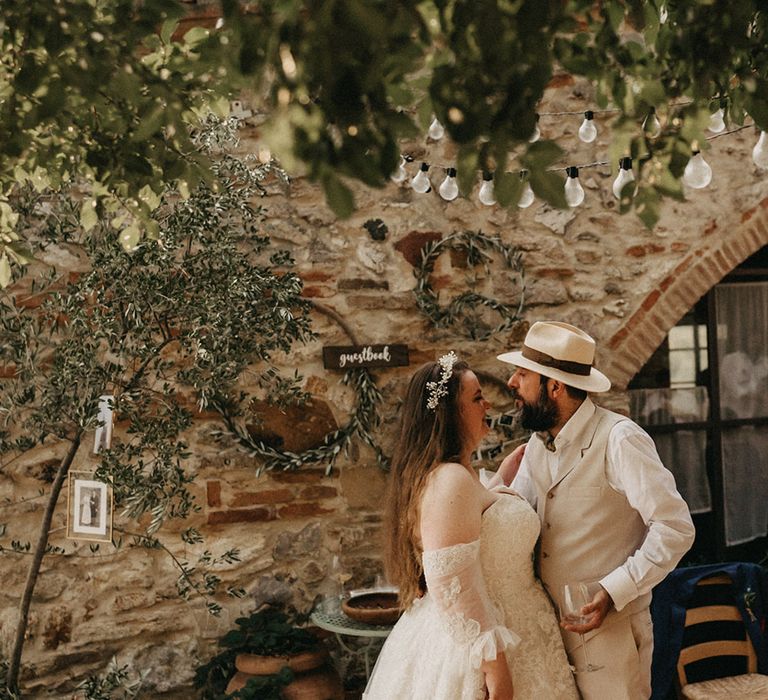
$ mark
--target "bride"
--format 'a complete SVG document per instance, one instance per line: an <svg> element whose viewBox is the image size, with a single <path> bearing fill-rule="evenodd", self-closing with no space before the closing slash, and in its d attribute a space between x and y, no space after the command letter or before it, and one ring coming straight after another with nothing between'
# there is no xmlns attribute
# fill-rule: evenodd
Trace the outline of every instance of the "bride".
<svg viewBox="0 0 768 700"><path fill-rule="evenodd" d="M411 379L403 406L400 436L394 455L387 502L387 568L391 581L399 586L401 602L406 610L386 640L363 696L364 700L531 700L575 700L578 696L550 602L533 573L532 551L539 534L539 518L526 501L507 489L487 491L470 465L470 456L487 432L486 412L489 407L475 374L451 352L419 369Z"/></svg>

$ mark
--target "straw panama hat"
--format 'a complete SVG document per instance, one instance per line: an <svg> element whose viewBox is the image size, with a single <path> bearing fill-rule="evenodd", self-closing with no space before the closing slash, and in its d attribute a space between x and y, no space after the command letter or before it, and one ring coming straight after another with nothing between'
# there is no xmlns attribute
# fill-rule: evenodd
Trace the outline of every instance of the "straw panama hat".
<svg viewBox="0 0 768 700"><path fill-rule="evenodd" d="M593 367L595 352L595 340L583 331L566 323L550 321L541 321L533 324L526 335L521 351L508 352L498 355L497 360L536 372L574 387L590 392L604 392L610 390L611 382L605 375Z"/></svg>

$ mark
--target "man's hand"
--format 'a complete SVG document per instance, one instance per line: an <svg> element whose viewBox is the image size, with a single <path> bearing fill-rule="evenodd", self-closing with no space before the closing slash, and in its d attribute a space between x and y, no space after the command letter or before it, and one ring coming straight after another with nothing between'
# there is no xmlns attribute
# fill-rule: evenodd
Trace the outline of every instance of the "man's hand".
<svg viewBox="0 0 768 700"><path fill-rule="evenodd" d="M566 622L561 622L561 627L565 630L579 634L583 634L587 632L600 627L608 613L613 606L613 602L609 594L601 586L599 590L595 595L590 603L581 608L580 614L589 618L587 623L579 625Z"/></svg>

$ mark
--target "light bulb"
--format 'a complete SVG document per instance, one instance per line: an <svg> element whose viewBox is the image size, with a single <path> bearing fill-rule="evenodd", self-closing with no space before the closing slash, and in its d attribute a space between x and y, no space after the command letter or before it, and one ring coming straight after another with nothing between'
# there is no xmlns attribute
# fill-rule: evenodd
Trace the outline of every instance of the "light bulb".
<svg viewBox="0 0 768 700"><path fill-rule="evenodd" d="M540 118L538 112L535 116L535 123L534 130L529 138L529 143L533 143L537 141L541 138L541 132L538 123Z"/></svg>
<svg viewBox="0 0 768 700"><path fill-rule="evenodd" d="M613 183L612 188L614 196L618 199L621 199L623 187L628 183L634 181L634 175L632 169L632 159L628 157L620 158L620 168L617 176Z"/></svg>
<svg viewBox="0 0 768 700"><path fill-rule="evenodd" d="M431 189L431 184L426 172L429 170L429 166L426 162L422 162L419 172L412 178L411 183L413 190L419 193L428 193Z"/></svg>
<svg viewBox="0 0 768 700"><path fill-rule="evenodd" d="M583 202L585 197L585 193L578 179L578 167L569 167L566 170L568 176L565 182L564 190L567 204L571 207L579 206Z"/></svg>
<svg viewBox="0 0 768 700"><path fill-rule="evenodd" d="M714 133L719 133L723 131L726 127L724 120L724 110L722 107L712 114L711 114L709 123L708 130Z"/></svg>
<svg viewBox="0 0 768 700"><path fill-rule="evenodd" d="M535 199L535 196L530 184L527 180L525 183L517 206L522 209L530 207L533 203ZM521 177L524 177L524 173L521 173Z"/></svg>
<svg viewBox="0 0 768 700"><path fill-rule="evenodd" d="M661 132L661 125L655 111L655 107L651 107L647 116L643 123L643 129L650 138L655 138L659 136Z"/></svg>
<svg viewBox="0 0 768 700"><path fill-rule="evenodd" d="M493 181L493 174L484 170L483 177L483 181L479 190L478 197L481 203L487 206L491 206L496 204Z"/></svg>
<svg viewBox="0 0 768 700"><path fill-rule="evenodd" d="M768 136L765 131L761 131L759 139L752 152L752 157L756 166L760 168L768 168Z"/></svg>
<svg viewBox="0 0 768 700"><path fill-rule="evenodd" d="M591 111L585 111L585 117L578 131L578 135L581 140L586 143L591 143L597 138L597 130L593 120L595 114Z"/></svg>
<svg viewBox="0 0 768 700"><path fill-rule="evenodd" d="M392 174L390 178L393 182L399 184L405 181L407 177L407 173L405 168L406 160L404 156L402 156L398 167Z"/></svg>
<svg viewBox="0 0 768 700"><path fill-rule="evenodd" d="M456 168L448 168L446 171L446 176L445 178L439 187L439 193L441 197L447 201L452 201L459 195L459 189L456 180Z"/></svg>
<svg viewBox="0 0 768 700"><path fill-rule="evenodd" d="M685 168L683 176L683 182L690 187L697 189L705 188L711 182L712 176L712 169L706 162L699 151L694 150L691 158Z"/></svg>
<svg viewBox="0 0 768 700"><path fill-rule="evenodd" d="M442 138L445 131L443 126L436 117L435 117L429 127L428 132L428 136L434 140L438 140Z"/></svg>

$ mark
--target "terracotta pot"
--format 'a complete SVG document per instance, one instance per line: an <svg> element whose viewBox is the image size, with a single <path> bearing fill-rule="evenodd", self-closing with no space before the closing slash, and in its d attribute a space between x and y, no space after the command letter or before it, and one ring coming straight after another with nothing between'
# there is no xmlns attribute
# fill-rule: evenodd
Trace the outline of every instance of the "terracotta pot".
<svg viewBox="0 0 768 700"><path fill-rule="evenodd" d="M331 667L323 667L306 673L297 675L294 681L284 688L283 693L284 700L344 700L344 693L342 681L337 672Z"/></svg>
<svg viewBox="0 0 768 700"><path fill-rule="evenodd" d="M235 665L238 670L251 675L270 675L278 673L283 667L287 666L295 673L301 673L319 667L329 658L327 650L322 648L292 655L280 656L265 656L253 654L238 654L235 661Z"/></svg>
<svg viewBox="0 0 768 700"><path fill-rule="evenodd" d="M294 669L295 679L281 691L284 700L344 700L344 693L342 681L337 672L329 665L315 666L303 672ZM229 695L243 688L252 677L259 675L271 675L267 673L253 674L238 670L230 681L226 689L225 694ZM288 664L285 659L280 659L284 666ZM310 662L306 659L299 662L305 664ZM256 655L243 655L250 658ZM268 659L273 657L260 657ZM245 659L246 665L249 659Z"/></svg>
<svg viewBox="0 0 768 700"><path fill-rule="evenodd" d="M230 680L225 690L225 695L231 694L243 688L249 679L253 677L253 675L239 671L238 670Z"/></svg>

